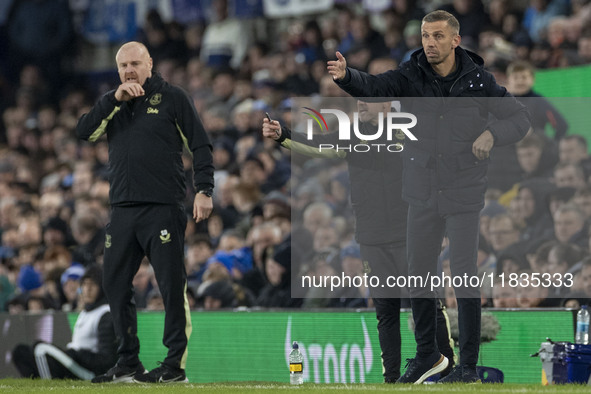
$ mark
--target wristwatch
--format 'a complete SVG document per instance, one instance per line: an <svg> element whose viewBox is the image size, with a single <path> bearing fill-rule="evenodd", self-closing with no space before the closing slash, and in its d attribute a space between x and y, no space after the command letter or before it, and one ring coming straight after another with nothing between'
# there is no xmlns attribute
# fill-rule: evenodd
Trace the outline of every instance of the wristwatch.
<svg viewBox="0 0 591 394"><path fill-rule="evenodd" d="M206 189L202 189L197 192L198 194L202 194L206 195L206 196L211 198L213 194L213 188L204 188Z"/></svg>

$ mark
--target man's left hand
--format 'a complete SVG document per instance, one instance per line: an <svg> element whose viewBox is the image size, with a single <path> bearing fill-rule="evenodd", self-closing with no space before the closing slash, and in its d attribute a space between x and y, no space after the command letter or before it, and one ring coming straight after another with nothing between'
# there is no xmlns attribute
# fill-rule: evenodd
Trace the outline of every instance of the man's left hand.
<svg viewBox="0 0 591 394"><path fill-rule="evenodd" d="M213 210L213 205L212 198L205 195L206 194L198 193L195 196L193 208L193 217L197 223L208 218Z"/></svg>
<svg viewBox="0 0 591 394"><path fill-rule="evenodd" d="M473 154L480 160L483 160L489 157L490 152L493 147L494 143L494 138L492 134L489 130L486 130L474 141L472 149Z"/></svg>

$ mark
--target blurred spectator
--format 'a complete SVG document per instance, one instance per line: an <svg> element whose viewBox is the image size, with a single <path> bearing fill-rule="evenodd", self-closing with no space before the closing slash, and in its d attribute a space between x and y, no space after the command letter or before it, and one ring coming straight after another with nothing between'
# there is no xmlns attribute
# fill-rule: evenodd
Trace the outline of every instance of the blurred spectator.
<svg viewBox="0 0 591 394"><path fill-rule="evenodd" d="M151 311L165 311L162 295L158 289L154 288L147 294L146 301L146 310Z"/></svg>
<svg viewBox="0 0 591 394"><path fill-rule="evenodd" d="M509 214L500 214L490 219L489 230L490 245L497 256L507 250L510 246L515 245L521 240L521 232L518 225Z"/></svg>
<svg viewBox="0 0 591 394"><path fill-rule="evenodd" d="M564 307L578 309L582 305L591 305L591 256L587 256L582 261L580 273L578 274L581 285L581 290L574 290L565 296L563 303Z"/></svg>
<svg viewBox="0 0 591 394"><path fill-rule="evenodd" d="M82 306L79 302L79 292L81 283L81 279L85 272L84 266L74 263L64 271L60 278L61 287L65 296L65 301L62 305L62 310L67 312L72 311L79 311Z"/></svg>
<svg viewBox="0 0 591 394"><path fill-rule="evenodd" d="M591 186L589 185L577 190L575 193L572 201L584 214L584 218L587 223L591 217Z"/></svg>
<svg viewBox="0 0 591 394"><path fill-rule="evenodd" d="M568 2L563 0L530 0L527 8L525 11L523 23L533 41L537 43L545 38L545 31L551 20L558 15L566 15L568 11Z"/></svg>
<svg viewBox="0 0 591 394"><path fill-rule="evenodd" d="M497 255L496 274L499 275L504 274L505 278L512 273L516 273L522 270L530 268L528 263L525 257L525 251L516 245L507 248L502 252Z"/></svg>
<svg viewBox="0 0 591 394"><path fill-rule="evenodd" d="M213 264L220 264L224 266L226 270L230 273L230 277L235 280L240 280L246 272L250 271L253 267L252 255L250 249L246 248L241 248L229 251L218 251L213 256L208 259L206 269Z"/></svg>
<svg viewBox="0 0 591 394"><path fill-rule="evenodd" d="M582 136L578 134L570 134L561 139L559 143L559 162L564 164L568 163L577 164L582 166L585 174L585 179L588 179L591 174L591 159L588 153L588 148L586 139Z"/></svg>
<svg viewBox="0 0 591 394"><path fill-rule="evenodd" d="M38 311L42 311L48 309L55 309L55 304L53 299L48 294L41 275L30 265L26 265L20 268L17 281L18 287L21 293L15 297L18 303L23 306L25 310ZM29 305L29 300L34 301ZM33 309L28 308L33 305Z"/></svg>
<svg viewBox="0 0 591 394"><path fill-rule="evenodd" d="M205 310L218 310L224 308L232 308L235 300L234 291L230 282L225 280L218 280L207 285L202 293L203 301L203 306Z"/></svg>
<svg viewBox="0 0 591 394"><path fill-rule="evenodd" d="M200 57L205 64L211 67L230 66L235 69L239 68L250 44L251 38L249 34L249 30L244 22L237 19L228 17L228 7L227 0L212 0L212 12L211 23L206 26L201 44Z"/></svg>
<svg viewBox="0 0 591 394"><path fill-rule="evenodd" d="M472 49L476 49L478 45L478 36L482 28L488 24L488 17L484 10L483 4L481 0L453 0L450 4L444 5L439 8L450 13L456 17L461 27L460 35L462 36L462 45Z"/></svg>
<svg viewBox="0 0 591 394"><path fill-rule="evenodd" d="M490 245L491 242L490 233L490 225L491 219L507 212L507 209L496 201L492 200L486 202L484 207L480 213L480 233Z"/></svg>
<svg viewBox="0 0 591 394"><path fill-rule="evenodd" d="M383 37L371 27L370 21L368 15L359 15L352 18L350 31L353 39L353 46L358 46L363 45L369 49L369 57L374 58L386 55L387 51L385 46ZM351 48L345 52L349 53L353 49Z"/></svg>
<svg viewBox="0 0 591 394"><path fill-rule="evenodd" d="M48 249L55 246L72 246L74 243L70 234L69 233L67 223L58 217L53 217L48 220L43 229L43 241L46 248Z"/></svg>
<svg viewBox="0 0 591 394"><path fill-rule="evenodd" d="M587 234L585 226L585 217L582 211L575 204L568 204L559 208L554 215L554 230L556 239L562 243L569 243L583 248L587 248Z"/></svg>
<svg viewBox="0 0 591 394"><path fill-rule="evenodd" d="M289 308L297 307L301 306L302 299L291 299L291 279L292 275L291 268L295 265L292 261L292 250L289 244L285 243L277 247L270 247L265 250L263 261L263 274L267 283L262 289L256 300L256 305L264 307Z"/></svg>
<svg viewBox="0 0 591 394"><path fill-rule="evenodd" d="M565 274L571 271L575 264L581 260L583 256L582 250L576 246L570 244L560 243L554 245L550 251L548 257L547 264L541 267L542 269L541 273L549 273L553 279L557 273L562 278L566 278ZM563 281L563 285L558 287L554 286L549 287L549 296L554 297L561 298L569 292L570 288Z"/></svg>
<svg viewBox="0 0 591 394"><path fill-rule="evenodd" d="M336 307L359 308L368 306L369 289L363 286L356 287L351 284L343 287L337 290L338 297L331 300L330 306ZM351 278L351 282L355 277L362 277L365 272L365 266L362 260L359 245L355 243L347 245L341 252L340 255L342 272L344 276Z"/></svg>
<svg viewBox="0 0 591 394"><path fill-rule="evenodd" d="M310 64L318 60L323 62L327 60L323 47L322 37L322 33L316 20L310 20L305 23L302 36L302 41L298 49L298 53L303 55L305 63Z"/></svg>
<svg viewBox="0 0 591 394"><path fill-rule="evenodd" d="M251 245L253 263L253 267L244 274L240 283L249 290L257 297L265 285L264 268L264 255L265 251L274 246L279 245L282 240L282 236L280 228L272 223L263 223L253 227L249 234L249 241ZM288 238L283 240L284 243L288 243L292 240Z"/></svg>
<svg viewBox="0 0 591 394"><path fill-rule="evenodd" d="M336 228L333 226L328 226L324 227L321 227L316 230L314 237L313 246L314 252L318 253L319 252L333 248L338 248L339 240L340 238Z"/></svg>
<svg viewBox="0 0 591 394"><path fill-rule="evenodd" d="M85 266L97 263L99 256L103 255L105 235L104 226L97 215L94 211L79 211L72 217L71 226L74 237L78 245L73 250L73 259Z"/></svg>
<svg viewBox="0 0 591 394"><path fill-rule="evenodd" d="M260 205L261 199L260 189L257 184L246 181L242 181L233 188L233 205L240 216L239 215L235 224L236 229L245 234L252 226L262 222L262 209ZM258 172L262 172L262 164L259 165L260 161L257 160L257 164L248 165L244 171L250 173L251 171ZM244 178L251 180L250 174ZM253 175L254 179L259 175Z"/></svg>
<svg viewBox="0 0 591 394"><path fill-rule="evenodd" d="M518 308L519 306L517 298L518 295L517 288L509 286L502 286L499 282L495 282L492 291L492 300L494 308Z"/></svg>
<svg viewBox="0 0 591 394"><path fill-rule="evenodd" d="M213 250L211 242L208 236L204 234L194 234L187 238L187 249L185 257L186 261L185 265L188 279L188 285L193 288L195 288L201 283L203 274L206 268L206 262L213 254Z"/></svg>
<svg viewBox="0 0 591 394"><path fill-rule="evenodd" d="M143 31L145 38L145 43L148 50L151 55L155 65L158 66L162 64L162 62L167 60L182 61L184 56L185 48L184 42L178 39L173 39L169 34L170 26L167 27L157 10L151 9L146 15L143 27Z"/></svg>
<svg viewBox="0 0 591 394"><path fill-rule="evenodd" d="M409 61L413 52L421 48L421 22L418 20L411 20L407 22L407 23L403 31L404 45L407 51L402 58L400 62Z"/></svg>
<svg viewBox="0 0 591 394"><path fill-rule="evenodd" d="M586 178L583 169L580 165L571 163L558 163L554 168L553 177L553 181L557 187L570 187L576 189L582 188L586 186Z"/></svg>
<svg viewBox="0 0 591 394"><path fill-rule="evenodd" d="M134 300L137 308L140 309L146 308L149 294L151 290L157 287L154 271L148 260L144 257L136 274L134 277L132 283L134 290Z"/></svg>
<svg viewBox="0 0 591 394"><path fill-rule="evenodd" d="M524 227L522 234L522 241L529 242L541 239L550 239L552 236L552 219L546 205L546 201L547 195L555 188L550 182L544 179L532 179L521 183L516 197L517 207L514 219L523 223Z"/></svg>
<svg viewBox="0 0 591 394"><path fill-rule="evenodd" d="M70 57L74 37L70 10L66 0L20 0L13 2L8 14L7 32L11 50L11 63L17 70L25 64L31 63L43 68L46 73L47 79L51 81L54 90L58 90L64 83L61 65L62 59Z"/></svg>
<svg viewBox="0 0 591 394"><path fill-rule="evenodd" d="M560 299L550 297L548 288L543 286L537 286L535 281L531 280L533 271L521 271L519 273L520 277L519 284L517 288L517 303L520 308L533 308L559 306ZM522 278L521 274L525 274Z"/></svg>
<svg viewBox="0 0 591 394"><path fill-rule="evenodd" d="M303 227L314 237L316 232L320 227L325 227L329 225L332 219L333 214L331 209L326 203L322 202L318 202L312 204L308 206L304 212L303 219Z"/></svg>
<svg viewBox="0 0 591 394"><path fill-rule="evenodd" d="M544 142L544 138L534 133L530 133L515 145L515 149L519 166L522 172L521 179L544 178L548 178L551 176L555 161L543 157L545 143Z"/></svg>
<svg viewBox="0 0 591 394"><path fill-rule="evenodd" d="M217 249L220 251L226 251L228 252L243 247L245 243L245 239L243 235L238 231L234 229L230 229L225 231L221 236Z"/></svg>
<svg viewBox="0 0 591 394"><path fill-rule="evenodd" d="M575 189L570 187L561 187L563 188L558 188L549 193L547 197L547 205L550 213L552 217L560 207L568 203L570 203L575 193Z"/></svg>
<svg viewBox="0 0 591 394"><path fill-rule="evenodd" d="M210 100L210 105L216 104L217 105L221 105L226 112L230 112L238 103L237 99L234 95L235 87L235 74L231 68L218 68L213 75L212 86L212 97Z"/></svg>
<svg viewBox="0 0 591 394"><path fill-rule="evenodd" d="M546 125L550 125L553 129L554 133L554 139L557 141L564 137L568 129L568 124L560 112L546 99L532 90L535 80L535 71L532 64L522 61L512 63L508 66L506 71L508 83L507 90L516 97L527 107L530 113L531 122L531 126L536 133L545 137Z"/></svg>

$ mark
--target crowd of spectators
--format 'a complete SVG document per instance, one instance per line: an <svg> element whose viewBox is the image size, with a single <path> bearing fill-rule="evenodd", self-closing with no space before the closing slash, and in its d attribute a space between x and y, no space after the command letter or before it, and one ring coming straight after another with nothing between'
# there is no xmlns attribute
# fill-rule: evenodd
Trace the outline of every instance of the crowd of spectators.
<svg viewBox="0 0 591 394"><path fill-rule="evenodd" d="M368 288L344 289L338 298L326 299L326 289L312 289L306 299L291 299L289 287L292 276L321 276L344 272L348 275L363 275L364 267L354 240L348 180L344 163L317 159L291 166L290 153L260 134L265 112L289 126L293 96L345 97L326 71L326 62L339 49L352 67L374 73L396 67L421 45L420 19L436 5L412 0L392 2L392 7L375 15L364 11L359 4L343 4L321 15L274 20L243 20L230 16L224 0L215 0L210 20L188 25L164 21L156 11L149 12L138 39L147 45L159 73L168 81L189 91L213 144L216 183L213 214L206 224L195 225L191 220L192 187L187 190L186 268L189 278L188 294L191 308L217 309L231 307L370 307ZM47 46L47 36L38 50L26 54L17 43L19 30L9 23L5 31L12 63L0 63L0 109L3 118L0 127L0 311L78 310L78 287L85 267L102 262L105 228L109 220L108 146L105 138L92 145L76 139L74 130L78 119L107 88L93 84L76 75L76 62L54 57L76 51L66 44L80 42L80 37L63 38L61 48ZM573 273L574 287L558 286L515 289L493 286L482 295L484 305L508 307L575 306L591 299L590 219L591 215L591 166L586 139L553 116L548 121L555 131L555 139L548 138L538 129L515 146L499 152L501 165L491 168L491 186L482 216L479 264L482 273ZM507 0L456 0L439 6L455 15L461 23L462 46L480 54L500 83L518 96L532 97L534 68L542 69L591 63L591 3L587 0L531 0L520 9ZM134 280L137 307L162 311L162 300L147 258ZM512 77L521 73L530 78L526 90ZM187 155L185 166L189 186L191 166ZM440 262L446 270L445 247ZM448 306L453 306L453 297L448 293Z"/></svg>

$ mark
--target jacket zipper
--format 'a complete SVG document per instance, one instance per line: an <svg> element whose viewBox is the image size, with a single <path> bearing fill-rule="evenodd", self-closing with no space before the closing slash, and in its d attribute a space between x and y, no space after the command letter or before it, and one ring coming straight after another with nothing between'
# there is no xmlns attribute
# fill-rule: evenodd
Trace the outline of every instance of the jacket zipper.
<svg viewBox="0 0 591 394"><path fill-rule="evenodd" d="M456 82L458 81L466 75L471 72L476 68L474 66L467 71L463 72L453 83L451 87L449 92L450 96L454 86L455 86Z"/></svg>

